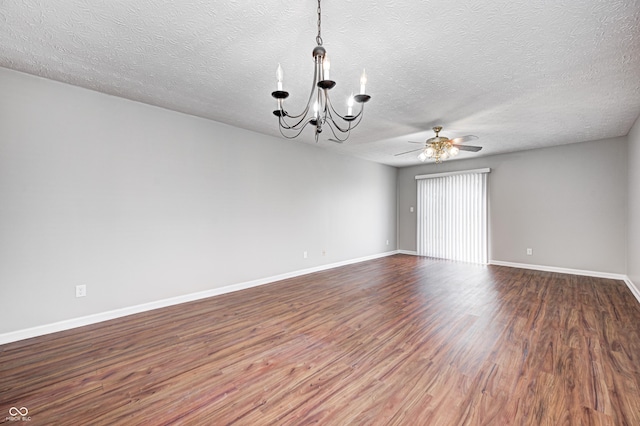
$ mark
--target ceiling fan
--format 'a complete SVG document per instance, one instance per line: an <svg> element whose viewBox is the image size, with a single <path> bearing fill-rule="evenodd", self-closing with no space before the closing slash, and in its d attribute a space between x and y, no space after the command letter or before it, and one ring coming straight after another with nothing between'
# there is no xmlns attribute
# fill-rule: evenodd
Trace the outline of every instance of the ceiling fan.
<svg viewBox="0 0 640 426"><path fill-rule="evenodd" d="M475 152L480 151L483 147L467 145L459 145L464 142L478 139L478 137L473 135L468 135L452 139L443 136L439 136L439 132L442 131L442 126L434 126L433 130L436 136L426 140L425 142L416 142L410 141L410 143L425 143L424 147L397 154L394 156L399 156L418 151L422 151L418 157L423 163L428 159L435 159L435 163L440 163L444 160L457 155L460 150Z"/></svg>

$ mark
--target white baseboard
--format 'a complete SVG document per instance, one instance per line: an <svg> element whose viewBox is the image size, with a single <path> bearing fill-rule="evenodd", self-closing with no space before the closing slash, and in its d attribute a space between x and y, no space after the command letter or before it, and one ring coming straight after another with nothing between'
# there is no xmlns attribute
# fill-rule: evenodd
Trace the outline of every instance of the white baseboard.
<svg viewBox="0 0 640 426"><path fill-rule="evenodd" d="M347 265L398 254L398 250L387 252L305 269L269 277L212 289L147 303L99 313L16 331L0 334L0 345L26 339L80 327L156 309L193 301L241 290L259 286L286 279Z"/></svg>
<svg viewBox="0 0 640 426"><path fill-rule="evenodd" d="M634 284L628 276L624 278L624 280L627 286L633 294L640 304L640 288Z"/></svg>
<svg viewBox="0 0 640 426"><path fill-rule="evenodd" d="M619 280L625 280L627 275L621 274L575 269L542 265L528 264L490 260L489 263L491 265L504 266L525 269L537 270L549 272L563 273L568 274L586 276Z"/></svg>
<svg viewBox="0 0 640 426"><path fill-rule="evenodd" d="M610 279L619 280L624 281L627 286L639 303L640 303L640 290L631 280L627 275L622 274L585 270L556 267L551 266L537 265L491 260L489 264L494 265L511 267L544 271L570 274L574 275L587 276Z"/></svg>
<svg viewBox="0 0 640 426"><path fill-rule="evenodd" d="M398 254L412 255L417 256L417 251L399 250L397 250Z"/></svg>

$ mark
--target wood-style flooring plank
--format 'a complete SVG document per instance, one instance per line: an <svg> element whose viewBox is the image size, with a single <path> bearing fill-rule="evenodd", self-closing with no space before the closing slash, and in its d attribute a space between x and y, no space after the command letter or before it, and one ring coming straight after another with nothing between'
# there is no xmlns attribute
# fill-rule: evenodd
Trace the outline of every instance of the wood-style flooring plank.
<svg viewBox="0 0 640 426"><path fill-rule="evenodd" d="M8 416L10 407L28 407L31 424L152 425L309 425L640 425L640 306L622 281L492 266L479 266L405 255L397 255L297 277L263 286L0 346L0 419L0 423L15 424Z"/></svg>

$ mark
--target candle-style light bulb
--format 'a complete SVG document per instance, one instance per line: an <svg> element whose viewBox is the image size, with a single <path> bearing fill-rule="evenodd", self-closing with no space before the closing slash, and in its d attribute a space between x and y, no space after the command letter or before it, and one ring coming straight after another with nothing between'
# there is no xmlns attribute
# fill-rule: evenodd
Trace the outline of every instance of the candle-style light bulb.
<svg viewBox="0 0 640 426"><path fill-rule="evenodd" d="M277 84L277 89L278 91L282 91L283 89L283 72L282 68L280 64L278 64L277 71L276 70Z"/></svg>
<svg viewBox="0 0 640 426"><path fill-rule="evenodd" d="M329 58L325 53L323 60L323 79L326 80L330 80L330 62Z"/></svg>
<svg viewBox="0 0 640 426"><path fill-rule="evenodd" d="M319 114L318 109L319 111L319 106L317 100L314 104L314 115L316 119L318 118Z"/></svg>
<svg viewBox="0 0 640 426"><path fill-rule="evenodd" d="M366 73L364 68L360 80L360 94L365 94L365 87L367 82L367 78Z"/></svg>
<svg viewBox="0 0 640 426"><path fill-rule="evenodd" d="M348 99L347 103L348 107L347 116L352 116L353 114L354 97L352 93Z"/></svg>

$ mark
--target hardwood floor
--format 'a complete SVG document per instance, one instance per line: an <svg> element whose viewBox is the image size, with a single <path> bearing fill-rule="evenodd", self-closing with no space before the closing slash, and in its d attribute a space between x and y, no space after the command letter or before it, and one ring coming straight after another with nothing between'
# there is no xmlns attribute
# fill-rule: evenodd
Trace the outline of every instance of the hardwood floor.
<svg viewBox="0 0 640 426"><path fill-rule="evenodd" d="M623 282L494 266L485 267L402 255L398 255L299 277L256 288L0 346L0 423L14 424L7 414L10 407L28 407L31 424L108 425L122 424L273 425L311 424L334 425L366 424L395 425L640 425L640 306Z"/></svg>

